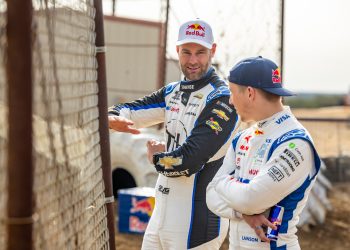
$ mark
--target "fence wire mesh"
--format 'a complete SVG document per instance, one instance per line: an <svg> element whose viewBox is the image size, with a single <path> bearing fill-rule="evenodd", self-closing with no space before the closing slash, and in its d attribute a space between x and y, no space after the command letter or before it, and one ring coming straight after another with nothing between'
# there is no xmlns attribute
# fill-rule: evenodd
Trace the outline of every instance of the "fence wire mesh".
<svg viewBox="0 0 350 250"><path fill-rule="evenodd" d="M98 124L98 118L97 95L98 91L95 52L95 32L93 0L50 0L33 0L33 22L32 26L33 42L33 72L34 78L33 85L33 137L35 174L34 175L35 218L33 234L34 249L109 249L104 187L102 176ZM0 0L0 91L0 220L0 246L6 246L6 192L6 128L7 124L5 112L7 108L5 93L6 83L4 65L6 52L6 10L4 1Z"/></svg>

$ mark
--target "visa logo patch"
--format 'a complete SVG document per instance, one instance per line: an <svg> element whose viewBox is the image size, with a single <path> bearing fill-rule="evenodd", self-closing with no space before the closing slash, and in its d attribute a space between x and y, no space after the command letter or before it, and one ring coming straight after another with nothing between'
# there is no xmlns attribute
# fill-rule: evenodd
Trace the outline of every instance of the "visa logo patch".
<svg viewBox="0 0 350 250"><path fill-rule="evenodd" d="M284 121L290 118L291 117L287 114L282 116L276 120L276 123L279 124L283 123Z"/></svg>

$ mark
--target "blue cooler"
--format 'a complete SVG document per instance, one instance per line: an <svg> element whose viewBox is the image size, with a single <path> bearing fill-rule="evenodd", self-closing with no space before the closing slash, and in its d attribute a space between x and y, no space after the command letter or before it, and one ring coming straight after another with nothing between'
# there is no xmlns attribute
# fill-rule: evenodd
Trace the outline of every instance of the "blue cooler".
<svg viewBox="0 0 350 250"><path fill-rule="evenodd" d="M119 232L126 233L138 233L143 234L145 231L149 220L154 208L155 202L155 192L154 188L144 187L134 187L136 188L120 189L118 192L118 205L119 217L118 226Z"/></svg>

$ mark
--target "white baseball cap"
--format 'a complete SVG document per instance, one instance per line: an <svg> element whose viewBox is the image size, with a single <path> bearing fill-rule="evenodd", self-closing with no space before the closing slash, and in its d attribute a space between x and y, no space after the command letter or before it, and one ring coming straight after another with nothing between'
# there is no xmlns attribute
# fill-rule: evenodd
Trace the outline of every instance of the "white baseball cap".
<svg viewBox="0 0 350 250"><path fill-rule="evenodd" d="M188 43L196 43L201 45L209 49L211 49L214 42L212 30L209 24L200 19L196 19L194 20L188 21L181 25L179 29L178 38L176 45L180 45Z"/></svg>

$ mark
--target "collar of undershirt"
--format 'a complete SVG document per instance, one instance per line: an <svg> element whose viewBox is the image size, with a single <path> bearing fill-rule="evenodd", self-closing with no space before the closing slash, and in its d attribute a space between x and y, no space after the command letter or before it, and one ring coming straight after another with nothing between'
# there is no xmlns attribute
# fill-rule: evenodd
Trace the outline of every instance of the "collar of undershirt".
<svg viewBox="0 0 350 250"><path fill-rule="evenodd" d="M214 79L218 77L216 73L215 72L214 68L211 67L205 75L201 79L190 81L186 81L186 79L180 82L180 91L192 93L190 92L194 92L202 88L213 81Z"/></svg>

